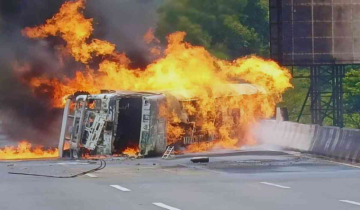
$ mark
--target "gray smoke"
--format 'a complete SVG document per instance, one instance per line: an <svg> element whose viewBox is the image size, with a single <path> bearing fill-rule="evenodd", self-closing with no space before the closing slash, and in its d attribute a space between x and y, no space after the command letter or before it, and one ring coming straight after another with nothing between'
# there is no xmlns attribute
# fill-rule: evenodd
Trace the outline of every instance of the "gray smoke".
<svg viewBox="0 0 360 210"><path fill-rule="evenodd" d="M43 24L46 19L50 18L58 11L64 0L45 1L41 0L26 1L20 0L0 0L0 76L0 146L2 146L1 141L11 142L15 143L25 138L33 143L48 146L57 146L62 115L62 110L52 108L51 103L52 87L43 86L33 91L24 83L19 80L27 81L34 77L45 75L52 78L72 77L77 70L85 68L71 58L62 58L56 49L58 45L63 45L64 41L56 37L50 37L43 40L33 40L22 36L20 32L22 28ZM109 0L105 1L87 0L85 16L93 18L95 31L93 37L107 40L117 45L117 50L126 53L133 61L133 67L145 67L153 58L147 55L149 50L142 38L143 34L151 27L155 27L157 22L156 9L163 0ZM14 66L19 68L14 72ZM4 140L4 134L8 137Z"/></svg>
<svg viewBox="0 0 360 210"><path fill-rule="evenodd" d="M19 35L11 34L12 36L1 34L0 39L1 50L0 51L1 76L0 81L0 107L1 133L5 134L11 140L17 141L27 139L37 144L53 145L55 140L51 138L58 134L53 130L55 123L61 117L61 110L53 109L50 103L49 93L44 90L37 92L32 92L24 83L19 81L19 77L26 81L32 77L40 75L47 71L49 75L61 75L63 70L62 66L51 51L47 45L41 42L29 43ZM29 62L32 66L25 66L14 72L14 66L22 66L24 62Z"/></svg>
<svg viewBox="0 0 360 210"><path fill-rule="evenodd" d="M153 57L149 53L149 47L143 40L143 35L147 32L149 28L155 28L157 21L157 15L156 11L158 7L164 0L115 0L101 1L101 3L96 0L88 0L85 14L90 13L93 18L94 16L95 24L95 30L94 37L101 37L117 45L117 51L126 52L127 56L131 59L134 65L133 67L144 67L152 61Z"/></svg>

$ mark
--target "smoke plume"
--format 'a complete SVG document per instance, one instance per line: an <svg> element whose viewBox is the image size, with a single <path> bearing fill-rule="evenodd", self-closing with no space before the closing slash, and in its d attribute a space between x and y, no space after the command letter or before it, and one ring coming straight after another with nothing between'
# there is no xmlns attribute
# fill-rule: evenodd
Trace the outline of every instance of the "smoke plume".
<svg viewBox="0 0 360 210"><path fill-rule="evenodd" d="M14 142L26 139L35 144L41 144L47 146L53 146L57 144L62 114L62 110L53 108L50 103L51 87L43 86L36 91L31 91L25 83L33 77L44 75L54 78L73 77L75 72L85 68L83 64L76 62L71 56L67 56L62 47L65 42L59 38L53 37L42 40L31 40L21 35L21 30L26 27L31 27L42 24L56 13L65 0L44 1L0 0L0 62L1 66L0 89L0 134L5 132L8 139ZM94 37L115 43L119 52L125 52L132 61L132 67L144 67L153 59L148 56L148 47L142 40L142 35L150 28L156 25L156 8L163 0L141 0L131 1L127 0L109 1L87 0L87 7L84 13L86 17L94 18ZM96 62L89 65L97 65Z"/></svg>

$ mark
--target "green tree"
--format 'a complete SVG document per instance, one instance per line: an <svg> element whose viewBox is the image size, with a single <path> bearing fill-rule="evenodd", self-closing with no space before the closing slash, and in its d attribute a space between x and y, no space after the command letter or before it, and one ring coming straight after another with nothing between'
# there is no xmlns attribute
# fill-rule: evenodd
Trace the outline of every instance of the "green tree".
<svg viewBox="0 0 360 210"><path fill-rule="evenodd" d="M360 72L359 70L351 69L349 72L348 71L344 80L344 93L345 91L344 98L345 102L344 104L345 114L344 118L345 126L348 127L356 128L360 129Z"/></svg>
<svg viewBox="0 0 360 210"><path fill-rule="evenodd" d="M261 45L260 54L261 54L268 57L269 55L269 39L270 35L269 30L269 7L268 0L249 0L244 12L247 18L245 19L245 23L248 27L249 26L255 30L258 35L260 39L262 44Z"/></svg>
<svg viewBox="0 0 360 210"><path fill-rule="evenodd" d="M360 69L350 69L346 74L346 76L343 81L344 95L344 121L345 127L356 128L360 129ZM287 90L283 96L283 103L279 104L279 106L287 107L288 109L290 121L296 121L297 119L306 96L310 85L310 79L298 79L292 79L292 84L294 85L294 89ZM306 106L304 110L304 114L300 120L301 123L311 123L310 116L310 107ZM307 77L309 74L308 69L294 68L294 75L299 76ZM331 118L324 118L324 125L331 125L332 123ZM311 103L308 101L307 105Z"/></svg>
<svg viewBox="0 0 360 210"><path fill-rule="evenodd" d="M263 56L267 56L269 47L268 30L268 6L265 0L167 0L164 5L160 7L158 11L159 15L159 19L158 26L156 30L156 34L160 39L164 41L166 36L171 33L177 31L184 31L188 34L185 40L195 45L199 45L203 46L216 56L225 59L231 59L250 54L258 54Z"/></svg>
<svg viewBox="0 0 360 210"><path fill-rule="evenodd" d="M285 107L288 109L289 119L291 121L297 121L300 112L309 89L310 85L310 80L306 78L309 74L309 73L308 69L304 68L294 68L293 70L293 74L298 77L304 77L304 78L294 78L291 80L291 84L293 84L294 88L287 90L283 95L283 102L279 104L277 105L281 107ZM303 112L303 114L300 120L300 123L304 123L307 124L311 123L311 119L309 115L310 114L310 110L309 106L306 106Z"/></svg>

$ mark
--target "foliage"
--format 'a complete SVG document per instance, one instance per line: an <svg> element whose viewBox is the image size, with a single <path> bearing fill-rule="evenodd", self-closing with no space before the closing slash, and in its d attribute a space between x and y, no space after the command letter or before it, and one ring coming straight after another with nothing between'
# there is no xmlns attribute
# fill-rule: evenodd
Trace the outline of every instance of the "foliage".
<svg viewBox="0 0 360 210"><path fill-rule="evenodd" d="M344 116L344 119L345 127L348 127L353 128L360 129L360 114L358 113L353 113L349 114L345 114Z"/></svg>
<svg viewBox="0 0 360 210"><path fill-rule="evenodd" d="M309 79L303 79L293 78L291 82L293 84L294 88L289 90L284 93L283 98L283 102L278 105L278 106L282 107L286 107L288 108L289 120L292 121L297 121L299 113L300 113L301 109L309 89L310 83ZM301 117L300 122L303 123L311 123L311 120L309 115L310 111L308 106L305 108L303 113L306 114ZM299 68L294 68L293 70L293 74L297 76L307 76L308 72L308 70Z"/></svg>
<svg viewBox="0 0 360 210"><path fill-rule="evenodd" d="M350 69L346 75L343 81L344 95L344 121L345 127L356 128L360 129L360 70ZM310 83L309 79L298 79L296 78L292 80L292 84L294 85L294 89L288 90L283 96L284 102L278 105L283 106L288 108L289 113L289 117L291 121L296 121L299 114L302 106L307 94ZM306 106L303 112L303 115L300 121L302 123L311 123L310 116L310 111L309 106ZM309 76L309 71L305 69L294 68L294 76ZM332 122L330 118L324 118L324 125L332 125ZM307 105L311 104L308 101Z"/></svg>
<svg viewBox="0 0 360 210"><path fill-rule="evenodd" d="M347 111L352 112L360 112L360 71L352 69L346 74L346 78L344 80L344 85L345 99L347 103L345 104L346 106Z"/></svg>
<svg viewBox="0 0 360 210"><path fill-rule="evenodd" d="M205 47L217 57L225 59L231 59L242 56L252 54L258 54L264 56L268 56L269 43L268 16L268 5L266 0L168 0L164 5L160 7L158 11L159 15L159 22L156 30L156 34L160 39L164 41L167 35L175 31L184 31L188 34L185 40L195 45L200 45Z"/></svg>
<svg viewBox="0 0 360 210"><path fill-rule="evenodd" d="M346 113L344 119L344 120L346 127L349 127L356 128L360 129L360 72L359 70L351 69L346 75L344 79L344 101L345 99L344 108Z"/></svg>

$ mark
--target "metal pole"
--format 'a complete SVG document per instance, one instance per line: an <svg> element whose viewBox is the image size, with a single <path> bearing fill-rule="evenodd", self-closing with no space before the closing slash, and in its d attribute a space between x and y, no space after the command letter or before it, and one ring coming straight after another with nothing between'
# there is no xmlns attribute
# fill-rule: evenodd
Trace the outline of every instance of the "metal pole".
<svg viewBox="0 0 360 210"><path fill-rule="evenodd" d="M63 156L63 151L65 140L66 131L67 127L67 123L69 111L71 99L67 99L66 104L64 110L62 122L62 124L60 136L58 148L59 152L59 157L62 158Z"/></svg>
<svg viewBox="0 0 360 210"><path fill-rule="evenodd" d="M300 112L297 119L297 122L299 122L302 115L307 102L311 92L312 88L312 86L310 86L305 99Z"/></svg>

